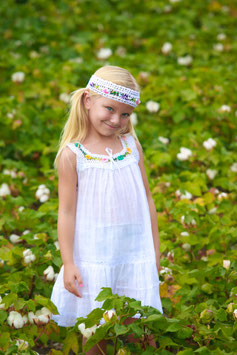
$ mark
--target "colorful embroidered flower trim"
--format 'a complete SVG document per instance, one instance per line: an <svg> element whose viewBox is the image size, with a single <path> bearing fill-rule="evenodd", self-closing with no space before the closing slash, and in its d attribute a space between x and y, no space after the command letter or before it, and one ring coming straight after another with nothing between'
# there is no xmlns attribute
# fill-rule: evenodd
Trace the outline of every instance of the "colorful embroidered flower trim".
<svg viewBox="0 0 237 355"><path fill-rule="evenodd" d="M93 74L87 85L88 88L97 93L103 96L132 106L135 107L141 102L140 99L140 92L128 88L103 79L94 75Z"/></svg>
<svg viewBox="0 0 237 355"><path fill-rule="evenodd" d="M106 158L107 157L94 157L83 150L82 145L79 143L75 143L75 146L79 148L84 155L86 159L91 160L97 160L105 162L109 162L111 161L110 157ZM112 157L113 161L122 160L129 154L131 154L131 150L128 146L126 140L125 142L126 148L126 152L123 154L116 157Z"/></svg>

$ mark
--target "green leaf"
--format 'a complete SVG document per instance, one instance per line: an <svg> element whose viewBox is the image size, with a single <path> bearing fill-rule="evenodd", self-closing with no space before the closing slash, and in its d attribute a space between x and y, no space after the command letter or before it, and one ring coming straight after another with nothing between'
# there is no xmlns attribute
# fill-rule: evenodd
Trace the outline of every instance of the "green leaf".
<svg viewBox="0 0 237 355"><path fill-rule="evenodd" d="M179 329L176 335L179 339L185 339L190 338L193 332L193 329L192 329L188 327L181 327L183 328Z"/></svg>
<svg viewBox="0 0 237 355"><path fill-rule="evenodd" d="M74 353L74 354L78 354L79 350L78 335L76 332L69 332L64 341L63 350L63 354L68 355L71 349Z"/></svg>
<svg viewBox="0 0 237 355"><path fill-rule="evenodd" d="M4 311L5 310L0 310L0 324L4 324L3 323L8 317L8 312Z"/></svg>
<svg viewBox="0 0 237 355"><path fill-rule="evenodd" d="M115 324L114 329L117 336L123 334L127 333L129 330L129 328L123 325L117 324Z"/></svg>
<svg viewBox="0 0 237 355"><path fill-rule="evenodd" d="M104 301L107 297L111 297L113 295L112 293L112 289L108 287L102 287L102 291L99 293L95 299L95 301Z"/></svg>

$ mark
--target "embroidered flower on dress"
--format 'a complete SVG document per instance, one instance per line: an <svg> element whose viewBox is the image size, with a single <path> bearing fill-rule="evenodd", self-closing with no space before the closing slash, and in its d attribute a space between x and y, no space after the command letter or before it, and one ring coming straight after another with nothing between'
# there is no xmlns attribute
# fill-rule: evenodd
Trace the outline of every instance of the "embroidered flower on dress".
<svg viewBox="0 0 237 355"><path fill-rule="evenodd" d="M84 155L86 159L91 160L98 160L104 162L110 162L110 159L105 157L94 157L88 154L83 149L82 145L78 143L75 143L75 146L79 148ZM130 147L129 149L127 142L126 141L126 137L124 136L120 137L123 139L126 147L126 151L125 153L120 155L116 157L112 157L112 158L114 161L118 160L122 160L127 156L125 155L131 154L132 151Z"/></svg>

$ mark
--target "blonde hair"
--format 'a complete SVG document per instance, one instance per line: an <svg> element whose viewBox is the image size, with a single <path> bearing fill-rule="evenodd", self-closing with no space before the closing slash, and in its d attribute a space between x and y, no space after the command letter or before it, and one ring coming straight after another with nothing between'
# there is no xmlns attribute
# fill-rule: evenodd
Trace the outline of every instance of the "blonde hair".
<svg viewBox="0 0 237 355"><path fill-rule="evenodd" d="M73 142L78 142L83 141L87 134L89 126L89 122L87 110L84 106L84 102L83 97L86 90L90 92L91 96L101 96L87 88L82 88L72 92L70 99L70 107L69 116L63 129L60 138L59 143L59 147L54 163L54 168L57 169L59 157L63 149L68 143ZM131 89L139 91L139 86L135 79L130 72L123 68L116 66L105 66L98 69L94 74L99 77L103 79L111 81L116 84L124 86ZM130 133L138 142L138 139L130 119L126 128L117 133L120 135Z"/></svg>

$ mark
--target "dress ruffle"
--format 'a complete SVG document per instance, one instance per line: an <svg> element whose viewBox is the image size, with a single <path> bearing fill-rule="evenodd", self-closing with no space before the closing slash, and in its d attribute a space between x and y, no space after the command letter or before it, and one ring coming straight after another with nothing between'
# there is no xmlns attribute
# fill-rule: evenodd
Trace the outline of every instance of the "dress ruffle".
<svg viewBox="0 0 237 355"><path fill-rule="evenodd" d="M63 281L63 273L64 267L61 268L52 293L51 299L57 307L60 314L52 316L52 319L57 322L59 326L74 326L78 317L85 317L95 308L101 307L104 301L99 302L94 300L100 292L102 287L111 287L113 295L115 292L120 296L124 295L141 301L142 306L148 305L154 307L163 313L162 307L159 294L159 280L155 262L147 262L146 260L137 262L111 265L100 263L90 263L84 262L76 263L81 275L83 283L83 288L78 287L82 295L82 298L76 296L64 288ZM139 313L133 316L135 318L141 317ZM101 319L101 325L105 321Z"/></svg>

